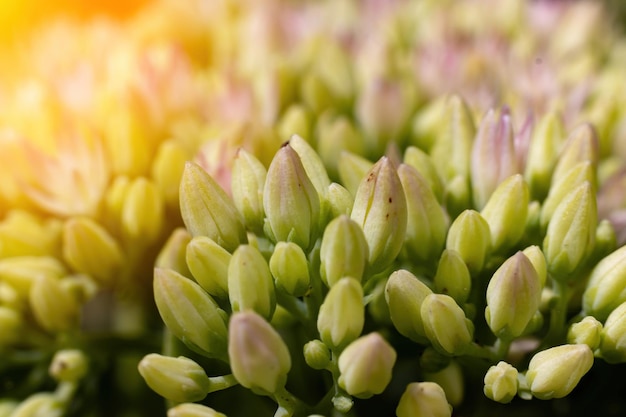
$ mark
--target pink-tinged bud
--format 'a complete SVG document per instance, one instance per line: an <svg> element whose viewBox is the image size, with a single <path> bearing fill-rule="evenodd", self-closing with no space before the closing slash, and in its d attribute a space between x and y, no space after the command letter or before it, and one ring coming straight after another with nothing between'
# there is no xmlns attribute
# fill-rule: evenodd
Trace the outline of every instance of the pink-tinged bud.
<svg viewBox="0 0 626 417"><path fill-rule="evenodd" d="M188 162L185 167L180 186L180 200L181 214L186 227L190 232L192 236L206 236L217 242L221 246L230 251L234 250L239 244L246 242L246 233L241 218L232 200L213 178L202 169L199 165Z"/></svg>
<svg viewBox="0 0 626 417"><path fill-rule="evenodd" d="M402 163L398 169L398 174L406 197L407 207L407 223L405 239L409 257L417 262L425 262L437 258L443 249L449 224L449 220L445 211L441 206L424 177L415 168Z"/></svg>
<svg viewBox="0 0 626 417"><path fill-rule="evenodd" d="M557 207L549 224L543 244L543 248L549 271L555 279L566 280L575 269L583 263L593 248L597 223L597 212L595 195L591 183L585 182L570 193Z"/></svg>
<svg viewBox="0 0 626 417"><path fill-rule="evenodd" d="M485 220L478 212L471 210L464 210L454 221L450 227L447 237L446 245L446 249L454 250L459 254L466 264L471 273L474 274L482 270L486 259L491 250L491 234L488 223Z"/></svg>
<svg viewBox="0 0 626 417"><path fill-rule="evenodd" d="M328 346L335 350L340 350L357 338L361 333L363 329L365 317L365 306L363 300L363 290L360 283L356 279L349 277L344 277L338 281L331 287L322 304L319 311L317 321L317 328L320 334L321 340Z"/></svg>
<svg viewBox="0 0 626 417"><path fill-rule="evenodd" d="M584 375L591 369L594 359L593 353L587 344L568 344L547 349L539 352L533 356L528 366L528 370L526 374L526 380L533 396L543 400L566 397L574 389Z"/></svg>
<svg viewBox="0 0 626 417"><path fill-rule="evenodd" d="M342 277L349 276L361 281L368 261L368 245L362 230L360 226L346 215L343 215L336 218L329 223L324 231L321 243L320 252L320 276L327 286L332 287Z"/></svg>
<svg viewBox="0 0 626 417"><path fill-rule="evenodd" d="M503 108L499 115L491 109L481 121L472 149L471 162L472 193L475 207L482 209L499 184L507 178L518 173L521 169L517 166L512 123L508 108Z"/></svg>
<svg viewBox="0 0 626 417"><path fill-rule="evenodd" d="M533 265L523 252L519 251L503 263L494 274L489 283L486 294L487 306L485 310L485 316L487 323L492 331L497 337L510 340L521 335L539 308L541 297L542 288L539 276Z"/></svg>
<svg viewBox="0 0 626 417"><path fill-rule="evenodd" d="M409 384L400 399L396 412L397 417L452 417L452 408L447 399L443 388L436 383L432 382L415 382Z"/></svg>
<svg viewBox="0 0 626 417"><path fill-rule="evenodd" d="M340 374L338 381L340 387L352 396L365 399L383 392L391 380L393 367L395 363L397 355L392 346L378 333L374 332L359 338L346 347L339 357L338 363Z"/></svg>
<svg viewBox="0 0 626 417"><path fill-rule="evenodd" d="M229 323L228 352L232 372L234 376L241 385L252 390L257 394L270 395L284 387L287 379L287 374L291 368L291 359L289 351L285 343L275 329L259 315L251 311L233 313Z"/></svg>
<svg viewBox="0 0 626 417"><path fill-rule="evenodd" d="M357 191L351 217L363 230L369 249L369 262L374 271L380 271L389 265L398 255L404 243L407 223L407 204L402 185L392 162L386 157L382 157L372 168L369 173L361 182Z"/></svg>
<svg viewBox="0 0 626 417"><path fill-rule="evenodd" d="M299 155L289 144L285 144L276 153L269 167L263 194L263 204L266 216L266 231L274 241L291 241L299 245L305 250L314 243L318 233L320 218L320 198L312 182L307 173Z"/></svg>
<svg viewBox="0 0 626 417"><path fill-rule="evenodd" d="M596 265L592 271L582 299L583 303L583 309L586 314L591 315L602 321L606 319L612 311L626 301L626 246L623 246L604 258Z"/></svg>

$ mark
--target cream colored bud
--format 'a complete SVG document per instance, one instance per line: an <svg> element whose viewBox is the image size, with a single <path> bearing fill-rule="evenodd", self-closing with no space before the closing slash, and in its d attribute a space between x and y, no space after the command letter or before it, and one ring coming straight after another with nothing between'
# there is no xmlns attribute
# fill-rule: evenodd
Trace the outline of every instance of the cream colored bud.
<svg viewBox="0 0 626 417"><path fill-rule="evenodd" d="M396 412L396 417L452 417L452 407L448 402L444 390L437 384L433 382L415 382L409 384L400 399Z"/></svg>

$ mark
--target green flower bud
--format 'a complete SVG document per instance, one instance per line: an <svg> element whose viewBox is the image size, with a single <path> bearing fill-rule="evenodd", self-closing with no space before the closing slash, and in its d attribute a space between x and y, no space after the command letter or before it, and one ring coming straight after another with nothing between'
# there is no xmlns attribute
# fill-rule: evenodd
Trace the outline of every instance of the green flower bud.
<svg viewBox="0 0 626 417"><path fill-rule="evenodd" d="M24 321L20 313L12 308L0 304L0 349L6 346L12 345L20 340L22 334Z"/></svg>
<svg viewBox="0 0 626 417"><path fill-rule="evenodd" d="M246 233L241 218L232 200L213 178L198 165L189 161L185 166L180 185L180 206L182 218L186 227L193 236L207 236L229 251L233 250L240 244L246 241Z"/></svg>
<svg viewBox="0 0 626 417"><path fill-rule="evenodd" d="M160 191L153 181L140 177L131 182L128 187L123 204L121 214L121 222L123 235L132 242L140 243L146 246L155 242L160 238L164 228L165 218L165 203Z"/></svg>
<svg viewBox="0 0 626 417"><path fill-rule="evenodd" d="M190 276L191 274L187 265L186 254L188 244L191 240L191 236L185 228L180 227L174 230L161 249L155 261L155 267L174 270L185 276Z"/></svg>
<svg viewBox="0 0 626 417"><path fill-rule="evenodd" d="M65 260L75 271L92 276L101 283L111 283L122 266L124 257L120 246L110 234L104 228L94 221L88 218L71 218L65 223L63 233L63 256Z"/></svg>
<svg viewBox="0 0 626 417"><path fill-rule="evenodd" d="M0 399L0 417L11 417L12 413L16 410L19 405L19 402L15 400L9 399Z"/></svg>
<svg viewBox="0 0 626 417"><path fill-rule="evenodd" d="M364 324L365 308L363 301L363 290L360 283L355 278L345 277L339 280L331 287L320 308L317 320L317 327L322 341L328 346L336 350L341 350L349 343L356 339L362 332Z"/></svg>
<svg viewBox="0 0 626 417"><path fill-rule="evenodd" d="M368 261L368 245L362 230L360 226L346 215L343 215L336 218L329 223L324 231L320 248L320 274L323 281L331 288L341 277L349 276L361 281Z"/></svg>
<svg viewBox="0 0 626 417"><path fill-rule="evenodd" d="M364 399L383 392L391 380L393 367L395 363L397 355L392 346L378 333L374 332L359 338L346 347L339 357L338 363L340 374L338 381L339 386L352 396Z"/></svg>
<svg viewBox="0 0 626 417"><path fill-rule="evenodd" d="M267 171L261 162L252 154L240 148L237 152L233 163L231 181L231 190L234 204L239 212L242 216L245 226L251 230L256 231L262 231L264 217L263 198L263 192L266 179Z"/></svg>
<svg viewBox="0 0 626 417"><path fill-rule="evenodd" d="M582 377L591 369L594 360L593 353L587 344L569 344L553 347L536 353L530 361L526 375L526 380L533 396L543 400L566 397L574 389Z"/></svg>
<svg viewBox="0 0 626 417"><path fill-rule="evenodd" d="M350 215L354 201L352 194L347 189L341 185L336 183L331 183L327 192L327 200L329 207L329 218L333 219L342 215L350 216Z"/></svg>
<svg viewBox="0 0 626 417"><path fill-rule="evenodd" d="M425 298L433 292L428 287L410 272L406 270L398 270L391 274L385 286L385 298L389 307L390 317L395 327L399 333L418 343L423 344L427 343L428 341L420 313L422 304Z"/></svg>
<svg viewBox="0 0 626 417"><path fill-rule="evenodd" d="M158 148L151 166L150 176L155 182L165 202L168 207L176 207L179 203L179 189L181 177L184 170L185 164L190 157L189 153L181 143L174 139L164 141Z"/></svg>
<svg viewBox="0 0 626 417"><path fill-rule="evenodd" d="M300 95L303 101L314 114L320 114L325 110L333 107L333 97L329 87L319 75L311 71L304 73L300 88Z"/></svg>
<svg viewBox="0 0 626 417"><path fill-rule="evenodd" d="M479 213L473 210L465 210L452 223L449 230L446 243L446 249L455 250L459 254L466 264L471 274L475 274L481 270L491 249L491 235L488 223L485 220Z"/></svg>
<svg viewBox="0 0 626 417"><path fill-rule="evenodd" d="M21 402L17 408L16 407L10 416L13 417L38 417L42 416L49 417L61 417L66 414L64 408L62 401L55 396L54 394L45 392L39 392L31 395Z"/></svg>
<svg viewBox="0 0 626 417"><path fill-rule="evenodd" d="M548 194L541 207L540 222L541 230L545 230L551 219L554 215L555 210L566 197L570 193L582 184L586 182L592 184L596 184L596 174L590 161L583 161L573 167L557 182L552 185Z"/></svg>
<svg viewBox="0 0 626 417"><path fill-rule="evenodd" d="M572 324L569 328L567 335L567 342L570 344L586 344L594 351L599 347L603 329L602 323L592 316L586 316L579 322Z"/></svg>
<svg viewBox="0 0 626 417"><path fill-rule="evenodd" d="M356 129L351 121L345 116L333 117L331 121L329 116L320 118L317 123L317 146L320 157L327 168L329 175L333 178L339 178L340 161L342 152L347 151L357 155L365 155L365 146L363 138L360 132Z"/></svg>
<svg viewBox="0 0 626 417"><path fill-rule="evenodd" d="M169 357L153 353L145 356L138 364L138 370L148 386L158 394L169 400L177 402L190 402L199 401L206 397L209 392L210 382L209 378L202 367L194 361L188 358L182 356L176 357Z"/></svg>
<svg viewBox="0 0 626 417"><path fill-rule="evenodd" d="M422 303L420 313L426 335L435 348L441 352L453 356L458 355L462 355L473 340L473 325L471 321L466 318L463 311L450 296L442 294L431 294L426 296Z"/></svg>
<svg viewBox="0 0 626 417"><path fill-rule="evenodd" d="M476 133L475 125L472 114L466 103L459 96L453 95L446 99L439 134L430 153L434 164L439 170L440 175L444 182L448 182L457 177L469 178L470 174L470 158L472 146Z"/></svg>
<svg viewBox="0 0 626 417"><path fill-rule="evenodd" d="M232 256L228 268L228 292L231 306L233 311L243 311L249 309L253 310L268 320L273 316L276 305L274 282L267 262L259 250L255 247L251 245L240 245Z"/></svg>
<svg viewBox="0 0 626 417"><path fill-rule="evenodd" d="M222 298L226 298L228 294L228 269L231 258L231 254L210 238L205 236L196 236L191 239L186 248L186 263L193 277L203 289L213 296Z"/></svg>
<svg viewBox="0 0 626 417"><path fill-rule="evenodd" d="M310 283L310 279L307 259L301 247L291 242L278 242L270 259L269 266L272 275L274 276L277 287L284 289L287 293L296 297L301 297L308 291Z"/></svg>
<svg viewBox="0 0 626 417"><path fill-rule="evenodd" d="M436 373L441 371L448 367L452 362L453 359L447 354L443 354L432 346L427 346L424 350L420 356L419 363L420 369L425 373Z"/></svg>
<svg viewBox="0 0 626 417"><path fill-rule="evenodd" d="M369 249L369 263L375 271L383 270L395 259L403 246L407 224L407 204L400 180L391 160L383 156L372 168L369 173L362 181L357 191L351 217L363 230Z"/></svg>
<svg viewBox="0 0 626 417"><path fill-rule="evenodd" d="M291 359L288 348L275 329L260 316L252 311L234 313L231 317L229 327L229 336L228 351L231 369L238 382L243 386L252 390L256 393L269 395L274 393L285 385L288 373L291 367Z"/></svg>
<svg viewBox="0 0 626 417"><path fill-rule="evenodd" d="M222 413L218 412L211 408L204 405L193 403L183 403L171 408L167 412L167 417L226 417L226 415Z"/></svg>
<svg viewBox="0 0 626 417"><path fill-rule="evenodd" d="M267 219L266 226L266 233L276 241L291 241L306 249L314 242L317 236L318 224L320 220L320 198L311 180L308 176L298 154L289 144L284 144L274 156L269 168L263 194L264 198L263 202Z"/></svg>
<svg viewBox="0 0 626 417"><path fill-rule="evenodd" d="M519 251L514 255L507 259L496 271L489 282L486 294L487 306L485 310L485 316L487 323L492 331L497 337L509 340L521 335L537 311L541 300L542 287L538 274L530 261L523 252Z"/></svg>
<svg viewBox="0 0 626 417"><path fill-rule="evenodd" d="M416 258L416 262L425 262L439 256L444 246L449 223L446 213L440 205L426 180L415 169L408 165L402 163L398 169L398 175L406 197L407 209L407 222L405 239L410 258Z"/></svg>
<svg viewBox="0 0 626 417"><path fill-rule="evenodd" d="M565 133L563 125L558 115L553 112L549 112L542 116L534 129L528 150L528 154L525 171L524 175L529 186L533 198L540 201L544 199L550 187L551 176L558 157L558 153L565 138Z"/></svg>
<svg viewBox="0 0 626 417"><path fill-rule="evenodd" d="M574 270L582 263L593 248L597 223L597 216L596 199L591 185L586 181L569 194L558 206L549 225L543 244L543 249L548 266L548 270L555 279L560 280L567 279Z"/></svg>
<svg viewBox="0 0 626 417"><path fill-rule="evenodd" d="M471 288L471 278L470 273L465 263L457 251L445 249L442 253L433 282L436 291L451 296L459 305L463 305L467 300L469 296Z"/></svg>
<svg viewBox="0 0 626 417"><path fill-rule="evenodd" d="M48 256L20 256L4 259L0 259L0 281L10 285L20 296L27 297L32 284L39 276L44 275L48 276L54 279L59 279L67 273L66 269L58 259Z"/></svg>
<svg viewBox="0 0 626 417"><path fill-rule="evenodd" d="M491 233L491 241L494 252L504 252L516 245L525 232L529 201L529 191L526 183L520 174L516 174L506 179L500 183L488 200L485 206L481 212L481 216L485 219L489 226Z"/></svg>
<svg viewBox="0 0 626 417"><path fill-rule="evenodd" d="M516 159L513 130L510 114L508 108L503 108L499 114L493 110L489 110L480 123L472 149L471 162L472 194L475 208L482 209L492 194L501 182L519 172Z"/></svg>
<svg viewBox="0 0 626 417"><path fill-rule="evenodd" d="M457 361L451 360L448 366L436 372L425 372L424 377L426 381L437 383L444 391L447 401L453 407L459 406L463 401L465 392L465 388L462 368Z"/></svg>
<svg viewBox="0 0 626 417"><path fill-rule="evenodd" d="M79 323L80 306L78 304L76 299L66 290L62 286L60 280L48 276L42 275L35 280L31 287L29 297L31 308L38 323L46 330L53 333L66 331L76 328Z"/></svg>
<svg viewBox="0 0 626 417"><path fill-rule="evenodd" d="M443 184L436 167L431 157L426 153L420 149L414 146L409 146L404 153L403 160L404 164L408 165L416 169L424 179L429 188L436 197L438 201L441 201L443 194Z"/></svg>
<svg viewBox="0 0 626 417"><path fill-rule="evenodd" d="M469 206L471 205L470 185L468 181L468 177L461 176L457 176L447 182L443 198L445 207L451 218L455 218Z"/></svg>
<svg viewBox="0 0 626 417"><path fill-rule="evenodd" d="M73 349L64 349L56 352L49 367L49 373L54 379L58 381L77 382L85 376L89 370L87 357L81 350Z"/></svg>
<svg viewBox="0 0 626 417"><path fill-rule="evenodd" d="M209 357L224 359L226 353L227 331L224 313L210 296L196 283L172 270L155 268L153 286L155 302L163 321L170 331L192 349Z"/></svg>
<svg viewBox="0 0 626 417"><path fill-rule="evenodd" d="M444 391L439 385L433 382L415 382L407 385L406 389L402 395L396 410L396 417L452 417L452 407L448 402Z"/></svg>
<svg viewBox="0 0 626 417"><path fill-rule="evenodd" d="M290 105L284 112L280 119L277 123L276 126L279 136L282 142L286 142L295 134L296 134L302 137L310 137L311 129L311 114L303 104L296 103Z"/></svg>
<svg viewBox="0 0 626 417"><path fill-rule="evenodd" d="M536 271L538 275L542 288L545 286L547 278L547 266L544 254L538 246L533 245L526 248L522 251L526 256L532 264Z"/></svg>
<svg viewBox="0 0 626 417"><path fill-rule="evenodd" d="M362 180L372 168L374 164L369 160L357 154L346 151L341 151L339 155L338 169L339 173L340 182L352 195L356 195L358 189Z"/></svg>
<svg viewBox="0 0 626 417"><path fill-rule="evenodd" d="M621 304L611 312L606 321L602 330L601 335L600 352L604 360L609 363L617 363L626 362L626 302Z"/></svg>
<svg viewBox="0 0 626 417"><path fill-rule="evenodd" d="M584 293L582 299L584 312L588 315L592 315L601 321L605 320L613 310L626 301L626 247L621 247L603 259L596 265L592 271Z"/></svg>
<svg viewBox="0 0 626 417"><path fill-rule="evenodd" d="M325 167L320 157L311 145L301 137L297 135L293 135L289 140L289 144L298 155L306 173L316 190L318 195L324 198L331 182Z"/></svg>
<svg viewBox="0 0 626 417"><path fill-rule="evenodd" d="M516 396L518 389L518 372L516 368L509 364L501 360L497 365L491 366L485 375L484 380L484 394L491 400L504 404L508 403Z"/></svg>
<svg viewBox="0 0 626 417"><path fill-rule="evenodd" d="M593 127L590 124L586 123L580 125L572 130L569 134L565 143L559 155L558 161L554 169L552 176L552 184L558 182L563 176L567 175L568 171L579 163L585 161L591 162L594 170L597 168L599 156L599 145L597 136Z"/></svg>
<svg viewBox="0 0 626 417"><path fill-rule="evenodd" d="M331 361L331 352L327 345L319 340L313 340L308 342L304 345L303 352L305 360L308 366L314 369L319 370L327 368Z"/></svg>

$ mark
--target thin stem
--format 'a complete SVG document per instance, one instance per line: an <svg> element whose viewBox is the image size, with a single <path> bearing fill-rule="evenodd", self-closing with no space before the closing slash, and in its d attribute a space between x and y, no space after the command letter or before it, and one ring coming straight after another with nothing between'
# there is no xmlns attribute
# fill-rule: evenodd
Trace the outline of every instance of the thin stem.
<svg viewBox="0 0 626 417"><path fill-rule="evenodd" d="M235 377L231 374L226 375L214 377L210 377L209 380L210 381L208 393L216 392L235 386L239 384Z"/></svg>
<svg viewBox="0 0 626 417"><path fill-rule="evenodd" d="M543 346L548 346L556 344L563 336L567 315L567 307L569 300L570 292L567 283L555 280L553 280L553 289L556 301L551 310L549 329L544 339Z"/></svg>

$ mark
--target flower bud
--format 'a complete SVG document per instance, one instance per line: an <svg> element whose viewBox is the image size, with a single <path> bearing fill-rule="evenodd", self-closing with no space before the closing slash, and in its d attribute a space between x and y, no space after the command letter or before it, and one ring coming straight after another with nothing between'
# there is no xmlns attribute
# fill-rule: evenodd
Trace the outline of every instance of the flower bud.
<svg viewBox="0 0 626 417"><path fill-rule="evenodd" d="M327 193L327 200L329 207L329 218L333 219L342 215L350 216L354 201L352 194L342 185L335 183L331 183L328 188Z"/></svg>
<svg viewBox="0 0 626 417"><path fill-rule="evenodd" d="M55 396L54 394L45 392L40 392L31 395L21 402L13 411L10 415L12 417L37 417L41 416L50 417L61 417L66 414L64 408L62 401Z"/></svg>
<svg viewBox="0 0 626 417"><path fill-rule="evenodd" d="M0 349L12 345L20 340L22 334L24 322L20 313L12 308L2 305L0 305Z"/></svg>
<svg viewBox="0 0 626 417"><path fill-rule="evenodd" d="M15 400L11 399L0 399L0 417L11 417L13 412L16 410L19 405L19 402Z"/></svg>
<svg viewBox="0 0 626 417"><path fill-rule="evenodd" d="M407 209L407 223L405 240L411 259L416 258L416 262L425 262L439 256L444 246L449 223L446 213L440 205L426 180L412 167L402 163L398 169L398 175L406 197Z"/></svg>
<svg viewBox="0 0 626 417"><path fill-rule="evenodd" d="M64 349L56 352L49 367L49 373L54 379L58 381L77 382L87 374L88 370L88 364L86 355L81 350L73 349Z"/></svg>
<svg viewBox="0 0 626 417"><path fill-rule="evenodd" d="M503 108L499 115L493 110L489 110L480 123L472 149L471 164L472 193L475 207L482 210L491 195L501 182L519 172L515 151L512 122L508 108Z"/></svg>
<svg viewBox="0 0 626 417"><path fill-rule="evenodd" d="M276 125L277 131L282 142L286 142L295 134L306 138L311 136L311 115L307 108L300 103L290 104L284 111L280 119Z"/></svg>
<svg viewBox="0 0 626 417"><path fill-rule="evenodd" d="M206 397L209 391L210 386L210 382L209 378L202 367L194 361L188 358L182 356L176 357L169 357L153 353L145 356L138 364L138 371L151 389L166 399L177 402L190 402L199 401Z"/></svg>
<svg viewBox="0 0 626 417"><path fill-rule="evenodd" d="M527 161L524 175L528 183L532 198L541 201L547 195L554 167L558 157L558 153L565 138L565 134L563 124L558 116L553 112L549 112L540 119L532 135L528 151Z"/></svg>
<svg viewBox="0 0 626 417"><path fill-rule="evenodd" d="M155 261L155 267L174 270L185 276L190 276L191 274L187 265L186 257L187 245L191 240L191 236L185 228L179 227L173 231L161 249Z"/></svg>
<svg viewBox="0 0 626 417"><path fill-rule="evenodd" d="M179 203L179 191L182 174L184 171L185 164L191 157L185 147L174 139L164 141L158 148L151 166L150 176L154 181L167 206L170 207L176 207Z"/></svg>
<svg viewBox="0 0 626 417"><path fill-rule="evenodd" d="M454 356L463 354L473 339L473 323L467 319L463 311L450 296L442 294L430 294L424 298L420 309L420 313L426 335L435 348L439 350L440 352Z"/></svg>
<svg viewBox="0 0 626 417"><path fill-rule="evenodd" d="M485 219L489 226L491 237L492 246L494 252L504 252L516 245L521 238L525 231L528 212L529 198L529 191L526 183L520 174L516 174L503 180L498 186L488 200L485 206L481 212L481 216Z"/></svg>
<svg viewBox="0 0 626 417"><path fill-rule="evenodd" d="M242 217L246 227L254 231L262 231L264 216L263 199L263 192L266 179L267 171L261 162L252 154L241 148L237 152L233 164L231 182L231 190L234 203Z"/></svg>
<svg viewBox="0 0 626 417"><path fill-rule="evenodd" d="M547 278L547 266L544 254L538 246L533 245L526 248L522 251L526 256L532 264L536 271L538 275L542 288L545 286Z"/></svg>
<svg viewBox="0 0 626 417"><path fill-rule="evenodd" d="M61 227L61 223L59 219L53 218L43 220L34 214L20 209L12 209L7 212L0 223L0 258L6 258L28 256L43 256L45 255L56 256L60 245Z"/></svg>
<svg viewBox="0 0 626 417"><path fill-rule="evenodd" d="M420 356L419 361L419 365L421 370L425 373L436 373L441 371L448 367L452 363L453 359L448 354L443 354L432 346L427 346L424 350Z"/></svg>
<svg viewBox="0 0 626 417"><path fill-rule="evenodd" d="M410 272L406 270L398 270L391 274L385 286L385 298L387 302L391 319L395 327L399 333L420 344L425 344L428 342L420 313L422 304L425 298L433 292L428 287Z"/></svg>
<svg viewBox="0 0 626 417"><path fill-rule="evenodd" d="M221 359L225 359L227 331L224 313L210 296L196 283L172 270L155 268L153 286L156 305L163 321L170 331L192 349L209 357Z"/></svg>
<svg viewBox="0 0 626 417"><path fill-rule="evenodd" d="M451 225L447 236L446 249L455 250L459 254L466 264L471 274L475 274L481 270L491 249L491 235L488 223L485 220L479 213L473 210L465 210L455 219Z"/></svg>
<svg viewBox="0 0 626 417"><path fill-rule="evenodd" d="M204 405L199 404L195 403L183 403L171 408L167 412L167 417L226 417L226 415L222 413L218 412L211 408Z"/></svg>
<svg viewBox="0 0 626 417"><path fill-rule="evenodd" d="M594 170L597 166L599 157L599 145L597 136L593 127L590 124L586 123L578 126L570 132L560 154L552 176L552 184L558 182L574 166L583 161L588 161L592 163Z"/></svg>
<svg viewBox="0 0 626 417"><path fill-rule="evenodd" d="M289 144L298 155L306 173L316 190L318 195L324 198L329 185L331 183L324 165L320 157L311 145L301 137L297 135L292 135L289 141Z"/></svg>
<svg viewBox="0 0 626 417"><path fill-rule="evenodd" d="M567 342L571 344L586 344L594 351L599 347L603 329L602 323L592 316L586 316L579 322L572 324L569 329L567 335Z"/></svg>
<svg viewBox="0 0 626 417"><path fill-rule="evenodd" d="M130 182L123 204L121 215L121 222L123 235L132 242L140 243L147 246L156 242L161 235L163 231L165 220L165 204L160 191L152 181L142 177Z"/></svg>
<svg viewBox="0 0 626 417"><path fill-rule="evenodd" d="M436 372L425 372L424 377L426 381L437 383L444 391L447 400L450 405L454 407L461 405L463 401L465 392L465 388L462 368L456 360L451 360L447 366Z"/></svg>
<svg viewBox="0 0 626 417"><path fill-rule="evenodd" d="M317 328L320 334L321 340L328 346L336 350L340 350L359 336L363 330L365 314L365 307L363 301L363 290L360 284L356 279L349 277L344 277L339 280L331 287L322 304L319 311L317 321Z"/></svg>
<svg viewBox="0 0 626 417"><path fill-rule="evenodd" d="M626 301L626 247L621 247L603 259L596 265L592 271L584 293L582 299L584 312L588 315L592 315L601 321L605 320L613 310Z"/></svg>
<svg viewBox="0 0 626 417"><path fill-rule="evenodd" d="M484 394L491 400L504 404L508 403L516 396L518 389L518 372L516 368L509 364L501 360L497 365L491 366L485 375L484 380Z"/></svg>
<svg viewBox="0 0 626 417"><path fill-rule="evenodd" d="M542 286L538 274L530 261L523 252L519 251L514 255L507 259L496 271L489 282L486 294L487 306L485 310L485 316L487 323L492 331L497 337L509 340L520 336L538 310L541 299Z"/></svg>
<svg viewBox="0 0 626 417"><path fill-rule="evenodd" d="M53 333L58 332L63 332L77 327L79 318L80 308L75 298L61 286L60 280L48 276L42 275L37 278L33 283L30 290L29 298L32 311L38 323L46 330Z"/></svg>
<svg viewBox="0 0 626 417"><path fill-rule="evenodd" d="M338 167L340 182L353 196L356 195L358 189L361 183L363 178L367 176L374 164L369 160L357 154L346 151L341 151L339 157Z"/></svg>
<svg viewBox="0 0 626 417"><path fill-rule="evenodd" d="M396 410L396 417L452 417L452 408L448 402L444 391L437 383L431 382L415 382L409 384L401 397Z"/></svg>
<svg viewBox="0 0 626 417"><path fill-rule="evenodd" d="M331 360L331 352L327 345L319 340L313 340L308 342L304 345L303 352L305 360L308 366L314 369L319 370L324 369L330 364Z"/></svg>
<svg viewBox="0 0 626 417"><path fill-rule="evenodd" d="M569 194L558 206L549 225L543 244L543 249L548 266L548 270L555 279L560 280L567 279L574 270L582 263L593 248L597 223L597 212L595 195L591 185L586 181Z"/></svg>
<svg viewBox="0 0 626 417"><path fill-rule="evenodd" d="M228 296L228 269L231 258L231 254L207 236L196 236L191 239L186 248L186 263L191 273L200 286L211 295L216 297L225 298Z"/></svg>
<svg viewBox="0 0 626 417"><path fill-rule="evenodd" d="M64 224L63 239L63 256L66 262L77 272L84 273L93 277L101 283L111 283L122 266L124 257L120 246L110 234L104 228L94 221L88 218L71 218Z"/></svg>
<svg viewBox="0 0 626 417"><path fill-rule="evenodd" d="M526 375L526 380L533 396L543 400L566 397L574 389L582 377L591 369L594 360L593 353L587 344L568 344L550 348L536 353L530 361Z"/></svg>
<svg viewBox="0 0 626 417"><path fill-rule="evenodd" d="M331 121L329 116L325 118L322 116L317 123L317 147L320 157L327 168L329 175L333 178L339 178L340 161L342 152L347 151L359 155L365 155L365 144L362 136L359 130L357 130L349 118L344 116L333 117Z"/></svg>
<svg viewBox="0 0 626 417"><path fill-rule="evenodd" d="M397 355L392 346L378 333L374 332L359 338L346 347L339 357L338 363L340 374L338 381L340 387L344 389L347 393L355 397L365 399L383 392L391 380L393 367L395 363Z"/></svg>
<svg viewBox="0 0 626 417"><path fill-rule="evenodd" d="M228 268L228 293L231 306L233 311L243 311L249 309L253 310L268 320L273 316L276 305L274 282L267 262L259 250L255 247L251 245L240 245L233 254L230 260Z"/></svg>
<svg viewBox="0 0 626 417"><path fill-rule="evenodd" d="M451 296L459 305L463 305L467 300L469 296L471 288L471 278L470 273L465 263L457 251L445 249L443 252L439 262L436 274L433 280L434 286L436 291Z"/></svg>
<svg viewBox="0 0 626 417"><path fill-rule="evenodd" d="M10 285L16 292L22 296L27 297L32 284L37 277L44 275L54 279L59 279L67 273L66 269L62 263L56 258L48 256L19 256L4 259L0 259L0 281Z"/></svg>
<svg viewBox="0 0 626 417"><path fill-rule="evenodd" d="M363 230L369 249L369 263L375 271L381 271L395 259L403 246L407 223L407 204L400 180L391 160L383 156L372 168L369 173L361 182L357 191L351 217Z"/></svg>
<svg viewBox="0 0 626 417"><path fill-rule="evenodd" d="M231 369L238 382L243 386L261 394L269 395L274 393L285 385L288 373L291 367L291 359L288 348L275 329L260 316L252 311L236 312L231 316L229 327L229 334L228 351Z"/></svg>
<svg viewBox="0 0 626 417"><path fill-rule="evenodd" d="M298 154L289 144L284 144L275 155L269 167L263 194L263 203L267 219L266 232L276 241L291 241L299 245L304 249L309 248L317 237L318 226L320 219L320 198L311 180L308 176Z"/></svg>
<svg viewBox="0 0 626 417"><path fill-rule="evenodd" d="M206 236L217 242L221 246L230 251L234 250L238 245L246 241L246 233L241 218L232 200L213 178L198 165L189 161L185 166L180 185L180 205L181 213L185 226L193 236Z"/></svg>
<svg viewBox="0 0 626 417"><path fill-rule="evenodd" d="M457 218L467 207L471 205L470 185L467 177L461 176L456 176L447 182L443 198L445 208L451 218Z"/></svg>
<svg viewBox="0 0 626 417"><path fill-rule="evenodd" d="M601 333L600 352L604 360L609 363L617 363L626 362L626 302L621 304L610 313L605 323Z"/></svg>
<svg viewBox="0 0 626 417"><path fill-rule="evenodd" d="M274 276L277 287L284 289L287 293L296 297L301 297L308 291L310 283L307 258L301 247L291 242L278 242L276 245L269 262L269 267L272 275Z"/></svg>
<svg viewBox="0 0 626 417"><path fill-rule="evenodd" d="M426 153L420 149L414 146L409 146L404 153L403 160L404 164L408 165L416 169L424 179L427 185L427 188L430 189L437 199L439 201L441 201L443 194L443 186L442 181L431 157Z"/></svg>
<svg viewBox="0 0 626 417"><path fill-rule="evenodd" d="M331 288L341 277L349 276L361 281L368 261L368 245L362 230L360 226L346 215L342 215L334 219L327 225L322 238L320 250L320 274L323 281Z"/></svg>

